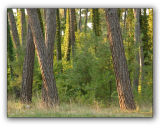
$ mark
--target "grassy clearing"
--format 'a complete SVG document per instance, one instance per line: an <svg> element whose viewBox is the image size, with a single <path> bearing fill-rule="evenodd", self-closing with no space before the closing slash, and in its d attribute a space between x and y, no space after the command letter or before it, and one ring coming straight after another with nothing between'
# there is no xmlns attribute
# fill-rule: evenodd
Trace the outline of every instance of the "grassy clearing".
<svg viewBox="0 0 160 128"><path fill-rule="evenodd" d="M120 110L118 106L117 107L111 106L107 108L108 107L102 107L98 104L90 105L85 105L72 103L66 104L60 104L62 105L55 107L57 108L47 108L43 106L41 102L35 102L29 105L24 105L19 102L20 101L8 100L8 117L152 117L152 108L153 107L149 106L148 107L143 105L141 107L137 107L137 110L130 112L132 111L125 112Z"/></svg>

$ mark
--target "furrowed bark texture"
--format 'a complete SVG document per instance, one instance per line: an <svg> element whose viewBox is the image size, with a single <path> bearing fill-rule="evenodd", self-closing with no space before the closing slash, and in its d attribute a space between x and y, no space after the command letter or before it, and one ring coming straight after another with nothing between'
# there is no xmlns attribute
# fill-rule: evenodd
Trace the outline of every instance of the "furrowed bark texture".
<svg viewBox="0 0 160 128"><path fill-rule="evenodd" d="M47 55L51 54L48 52L46 47L45 44L42 31L40 26L40 22L38 17L37 10L35 9L27 9L27 11L28 15L33 36L35 41L34 42L36 50L37 53L40 66L42 77L45 89L47 93L47 97L46 104L50 106L54 106L54 105L58 104L58 94L54 78L53 73L53 69L50 69L51 63L48 56ZM48 44L51 42L47 42ZM49 23L51 22L49 21L48 21ZM48 36L49 38L49 35Z"/></svg>
<svg viewBox="0 0 160 128"><path fill-rule="evenodd" d="M56 30L56 9L45 9L46 15L46 17L45 22L46 20L45 27L45 43L47 52L46 54L48 55L46 55L48 58L48 65L52 75L53 73L53 55L54 45ZM47 90L44 85L44 84L43 82L42 94L42 98L44 102L48 102L49 99L47 97ZM57 89L55 88L56 86L56 82L54 76L53 74L54 83L54 87L57 93Z"/></svg>
<svg viewBox="0 0 160 128"><path fill-rule="evenodd" d="M26 53L23 66L22 84L21 97L21 101L24 103L28 103L32 102L32 90L33 76L34 62L35 52L35 48L32 35L31 29L29 23L28 26L27 38L26 47Z"/></svg>
<svg viewBox="0 0 160 128"><path fill-rule="evenodd" d="M126 60L125 53L123 45L122 35L121 34L120 25L117 12L117 9L105 9L106 14L106 18L108 33L108 37L110 45L110 49L112 54L112 58L113 62L114 70L116 78L117 89L118 93L119 99L120 108L124 110L131 110L136 109L136 108L132 92L131 87L131 83L129 77L128 69Z"/></svg>

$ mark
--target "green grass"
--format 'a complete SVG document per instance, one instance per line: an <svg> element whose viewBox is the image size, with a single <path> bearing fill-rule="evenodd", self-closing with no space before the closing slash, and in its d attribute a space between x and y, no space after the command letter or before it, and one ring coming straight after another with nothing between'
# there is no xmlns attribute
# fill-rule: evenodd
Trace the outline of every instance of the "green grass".
<svg viewBox="0 0 160 128"><path fill-rule="evenodd" d="M125 112L120 110L119 107L120 106L113 106L113 105L109 107L100 106L98 103L96 103L92 105L87 105L71 103L65 104L64 103L54 108L50 108L44 107L42 103L37 101L29 105L25 105L20 103L19 101L9 100L8 103L8 117L152 117L152 106L141 105L141 107L137 107L137 110L133 111L127 111Z"/></svg>

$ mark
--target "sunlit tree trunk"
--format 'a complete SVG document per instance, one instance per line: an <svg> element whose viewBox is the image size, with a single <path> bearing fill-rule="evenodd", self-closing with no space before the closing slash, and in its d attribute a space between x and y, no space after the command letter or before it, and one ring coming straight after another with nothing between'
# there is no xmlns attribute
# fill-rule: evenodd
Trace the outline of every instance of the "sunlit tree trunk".
<svg viewBox="0 0 160 128"><path fill-rule="evenodd" d="M113 62L114 70L116 78L117 89L118 93L119 99L120 108L124 110L131 110L136 109L136 108L132 92L131 87L131 83L129 78L129 74L126 60L125 53L123 45L123 43L120 26L119 20L117 12L117 9L105 9L106 14L106 18L108 33L108 37L110 45L110 49L112 54L112 58Z"/></svg>
<svg viewBox="0 0 160 128"><path fill-rule="evenodd" d="M70 29L70 13L68 8L67 10L67 14L66 21L65 34L64 38L65 46L65 57L68 62L70 59L71 46L71 42Z"/></svg>
<svg viewBox="0 0 160 128"><path fill-rule="evenodd" d="M14 17L13 10L12 9L8 9L8 17L11 30L13 38L14 44L15 42L15 47L18 49L20 46L20 42L17 28L16 22Z"/></svg>
<svg viewBox="0 0 160 128"><path fill-rule="evenodd" d="M32 35L31 29L29 23L28 25L27 39L26 44L26 50L24 62L23 67L22 83L21 97L21 101L24 103L31 103L32 101L32 89L33 77L34 61L35 52L35 48Z"/></svg>
<svg viewBox="0 0 160 128"><path fill-rule="evenodd" d="M22 42L22 46L26 46L26 24L25 11L24 9L20 9L21 15L21 26L22 24L21 28L21 32Z"/></svg>
<svg viewBox="0 0 160 128"><path fill-rule="evenodd" d="M51 48L49 48L50 43L51 44L53 45L53 42L51 42L50 37L51 37L52 40L54 38L54 34L49 32L54 32L54 24L57 24L53 22L56 21L56 17L52 14L54 14L54 11L48 10L48 12L46 12L46 19L49 20L46 24L53 25L50 27L48 26L47 34L46 39L46 44L48 44L48 47L45 46L45 42L44 40L42 31L40 26L40 22L38 16L37 9L27 9L27 13L28 15L33 36L35 41L34 42L38 58L41 72L44 85L46 92L46 98L47 96L46 104L50 106L54 106L54 105L58 104L58 94L55 81L53 74L53 68L51 69L50 67L52 66L51 61L53 62L53 59L48 59L52 57L46 55L50 55L52 51L48 51L49 49L53 49L53 47ZM53 57L53 54L52 55Z"/></svg>

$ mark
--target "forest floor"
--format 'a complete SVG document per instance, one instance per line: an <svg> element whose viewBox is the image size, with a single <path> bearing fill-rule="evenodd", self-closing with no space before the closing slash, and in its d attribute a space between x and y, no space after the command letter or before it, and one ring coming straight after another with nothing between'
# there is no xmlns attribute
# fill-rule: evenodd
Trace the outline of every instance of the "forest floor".
<svg viewBox="0 0 160 128"><path fill-rule="evenodd" d="M29 105L26 105L22 104L18 101L8 100L8 117L152 117L152 106L150 105L142 105L136 108L138 109L134 111L121 111L119 107L120 106L101 107L97 104L93 105L85 105L72 103L66 104L62 103L61 105L51 109L52 108L47 108L42 105L42 103L33 103Z"/></svg>

